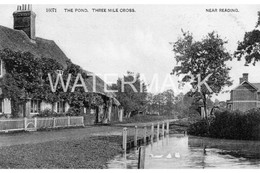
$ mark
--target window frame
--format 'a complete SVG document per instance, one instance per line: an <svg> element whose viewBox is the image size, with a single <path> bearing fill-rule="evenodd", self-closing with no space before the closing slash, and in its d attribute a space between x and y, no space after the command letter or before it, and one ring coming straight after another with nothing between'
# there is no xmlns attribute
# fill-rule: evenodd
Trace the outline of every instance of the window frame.
<svg viewBox="0 0 260 173"><path fill-rule="evenodd" d="M41 100L33 99L31 99L30 102L30 114L39 114L41 110Z"/></svg>
<svg viewBox="0 0 260 173"><path fill-rule="evenodd" d="M57 109L57 113L65 113L66 111L66 102L64 101L58 101L56 105L57 105L56 109L57 107L56 111Z"/></svg>

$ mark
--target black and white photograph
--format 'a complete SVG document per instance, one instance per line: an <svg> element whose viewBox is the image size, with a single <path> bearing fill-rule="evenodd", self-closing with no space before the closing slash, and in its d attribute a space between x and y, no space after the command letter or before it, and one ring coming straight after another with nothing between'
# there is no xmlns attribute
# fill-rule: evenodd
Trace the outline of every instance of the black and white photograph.
<svg viewBox="0 0 260 173"><path fill-rule="evenodd" d="M73 169L182 169L186 170L215 169L260 169L260 4L233 4L205 4L170 4L157 2L156 4L121 3L95 3L79 4L70 0L66 3L33 3L24 2L0 4L0 167L0 171L9 169L69 169L74 172Z"/></svg>

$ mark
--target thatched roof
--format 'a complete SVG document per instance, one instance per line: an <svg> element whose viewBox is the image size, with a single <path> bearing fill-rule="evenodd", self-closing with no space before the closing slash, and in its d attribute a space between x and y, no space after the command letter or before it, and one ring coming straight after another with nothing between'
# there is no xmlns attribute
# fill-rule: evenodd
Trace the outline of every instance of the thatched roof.
<svg viewBox="0 0 260 173"><path fill-rule="evenodd" d="M54 41L40 38L38 36L33 42L23 31L11 29L3 26L0 26L0 49L3 49L7 48L14 51L28 52L32 53L35 57L39 58L44 57L48 58L52 58L56 60L60 63L65 67L66 67L66 60L68 60L67 56L64 54L62 50L58 47Z"/></svg>
<svg viewBox="0 0 260 173"><path fill-rule="evenodd" d="M0 50L7 48L14 51L29 52L33 54L36 58L40 58L42 57L54 59L56 60L66 68L67 66L66 61L69 60L69 59L57 45L54 41L41 38L37 37L36 38L35 40L31 40L23 31L11 29L0 25ZM96 76L96 93L99 93L108 97L110 97L114 98L116 94L105 92L104 89L105 84L104 82L100 77ZM91 77L86 80L86 84L90 92L93 92L93 78ZM119 103L116 99L115 103L119 105ZM90 72L84 71L89 74L92 72Z"/></svg>

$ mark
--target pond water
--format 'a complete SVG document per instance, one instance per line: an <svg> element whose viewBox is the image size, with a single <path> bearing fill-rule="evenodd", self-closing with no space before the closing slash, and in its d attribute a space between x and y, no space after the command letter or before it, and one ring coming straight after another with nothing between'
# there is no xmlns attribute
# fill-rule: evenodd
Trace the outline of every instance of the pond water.
<svg viewBox="0 0 260 173"><path fill-rule="evenodd" d="M163 138L146 146L145 153L146 151L145 162L145 169L163 169L186 168L202 168L200 169L209 168L260 168L260 141L249 141L229 140L225 140L179 135L171 135ZM107 163L106 167L110 169L120 168L123 169L136 169L138 161L138 152L135 148L128 153L116 156L115 158Z"/></svg>

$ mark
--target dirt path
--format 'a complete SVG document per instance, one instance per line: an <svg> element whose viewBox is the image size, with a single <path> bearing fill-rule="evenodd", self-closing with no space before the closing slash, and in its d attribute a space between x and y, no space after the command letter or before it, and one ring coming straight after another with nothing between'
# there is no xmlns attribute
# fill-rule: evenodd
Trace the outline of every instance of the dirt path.
<svg viewBox="0 0 260 173"><path fill-rule="evenodd" d="M123 127L128 127L129 133L130 134L134 133L133 129L135 125L141 127L145 125L151 125L152 121L148 123L138 123L120 124L108 126L86 126L83 128L77 128L59 129L46 131L28 132L22 132L6 134L0 134L0 147L6 146L10 146L22 144L34 144L41 143L58 140L63 140L67 141L75 139L82 139L87 137L96 136L121 135ZM157 120L154 124L158 122Z"/></svg>
<svg viewBox="0 0 260 173"><path fill-rule="evenodd" d="M33 144L40 143L57 140L65 140L82 139L86 137L95 136L103 136L114 135L118 135L122 133L122 127L100 126L87 126L83 128L60 129L49 131L26 132L25 132L9 134L0 134L0 147L5 146L10 146L22 144Z"/></svg>

